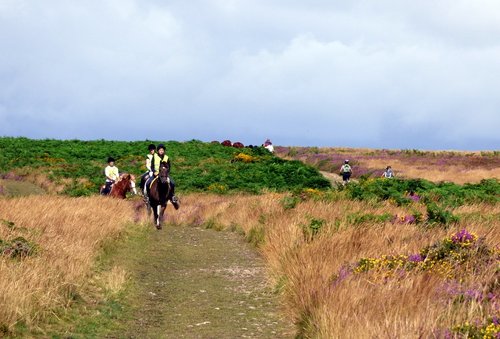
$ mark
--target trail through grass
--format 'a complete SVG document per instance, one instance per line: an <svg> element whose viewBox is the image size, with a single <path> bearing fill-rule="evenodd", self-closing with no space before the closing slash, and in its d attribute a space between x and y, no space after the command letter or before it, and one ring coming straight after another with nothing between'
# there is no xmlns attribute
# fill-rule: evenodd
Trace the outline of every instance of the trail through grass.
<svg viewBox="0 0 500 339"><path fill-rule="evenodd" d="M226 231L218 232L197 227L181 226L168 226L163 230L158 232L151 229L151 234L146 247L139 253L129 253L132 260L128 259L127 266L135 286L124 304L130 305L128 319L122 329L108 336L115 338L235 338L239 337L268 338L280 338L293 337L294 330L290 322L283 319L278 308L277 297L265 283L264 264L257 252L237 234Z"/></svg>

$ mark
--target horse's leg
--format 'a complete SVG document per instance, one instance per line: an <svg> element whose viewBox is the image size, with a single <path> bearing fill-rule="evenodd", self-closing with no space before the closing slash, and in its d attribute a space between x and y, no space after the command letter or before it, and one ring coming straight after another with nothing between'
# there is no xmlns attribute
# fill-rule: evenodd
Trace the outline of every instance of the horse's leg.
<svg viewBox="0 0 500 339"><path fill-rule="evenodd" d="M156 225L157 229L161 229L162 228L161 224L163 211L164 210L161 204L159 204L156 206L155 213Z"/></svg>
<svg viewBox="0 0 500 339"><path fill-rule="evenodd" d="M156 227L158 227L157 223L159 215L158 214L158 210L156 205L155 207L153 203L151 206L150 204L150 206L153 211L153 220Z"/></svg>
<svg viewBox="0 0 500 339"><path fill-rule="evenodd" d="M166 209L167 203L164 204L166 205L161 205L160 216L160 221L163 222L164 220L164 213Z"/></svg>

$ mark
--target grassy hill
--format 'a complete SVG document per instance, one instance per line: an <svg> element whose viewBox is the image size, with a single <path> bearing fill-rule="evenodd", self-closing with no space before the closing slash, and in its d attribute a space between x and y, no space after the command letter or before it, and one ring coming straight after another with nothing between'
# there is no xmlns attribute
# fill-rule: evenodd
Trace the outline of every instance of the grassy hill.
<svg viewBox="0 0 500 339"><path fill-rule="evenodd" d="M278 156L288 159L298 160L313 166L326 173L338 174L339 170L345 159L349 159L353 170L353 178L368 177L380 177L387 166L392 166L397 177L408 178L420 178L435 182L446 181L462 184L467 183L476 183L484 179L500 178L500 151L475 152L455 151L436 151L402 150L336 148L299 147L275 147Z"/></svg>
<svg viewBox="0 0 500 339"><path fill-rule="evenodd" d="M330 186L329 182L315 169L298 161L284 160L274 156L262 148L251 149L247 148L240 149L193 140L186 142L166 141L167 153L172 161L172 176L176 181L180 192L212 191L217 193L240 192L260 193L265 190L277 191L296 190L311 188L323 189ZM40 184L46 188L74 196L95 194L104 180L103 170L108 156L112 156L117 160L116 164L121 172L128 172L138 176L145 171L144 163L148 145L152 141L139 141L131 142L98 140L94 141L66 140L33 140L25 138L0 138L0 173L16 178L20 177Z"/></svg>

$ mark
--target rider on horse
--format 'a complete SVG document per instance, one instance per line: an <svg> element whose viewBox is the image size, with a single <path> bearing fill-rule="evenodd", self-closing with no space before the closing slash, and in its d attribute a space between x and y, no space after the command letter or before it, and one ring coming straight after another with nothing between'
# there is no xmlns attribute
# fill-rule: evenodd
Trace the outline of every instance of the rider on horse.
<svg viewBox="0 0 500 339"><path fill-rule="evenodd" d="M168 164L170 163L170 159L165 153L165 146L161 143L157 148L157 153L154 154L151 163L151 168L155 178L158 176L161 162L164 162ZM172 196L171 201L175 209L179 209L179 201L175 194L175 183L172 178L169 177L170 185L172 192ZM146 187L149 186L152 180L153 179L149 178L146 183Z"/></svg>
<svg viewBox="0 0 500 339"><path fill-rule="evenodd" d="M153 174L152 163L154 155L155 155L156 147L153 143L148 146L149 153L147 156L146 163L146 167L147 171L141 176L140 187L145 197L147 193L146 190L146 186L145 184L147 180L151 177L153 177Z"/></svg>
<svg viewBox="0 0 500 339"><path fill-rule="evenodd" d="M104 190L102 192L103 195L106 195L110 193L112 185L119 179L119 171L117 167L115 165L115 159L109 156L108 161L108 165L105 169L104 171L106 178L106 182Z"/></svg>

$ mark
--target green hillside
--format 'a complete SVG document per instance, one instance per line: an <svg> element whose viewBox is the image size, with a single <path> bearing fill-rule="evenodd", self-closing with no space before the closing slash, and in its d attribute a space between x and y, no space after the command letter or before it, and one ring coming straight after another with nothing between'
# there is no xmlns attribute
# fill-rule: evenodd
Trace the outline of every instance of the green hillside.
<svg viewBox="0 0 500 339"><path fill-rule="evenodd" d="M164 143L172 162L172 176L176 181L179 192L210 191L219 193L236 192L260 193L264 190L282 191L309 188L326 188L331 185L317 170L298 161L288 161L275 157L263 148L251 149L247 148L239 149L194 140L186 142L169 141ZM28 177L32 174L44 174L51 183L64 186L63 193L74 196L95 194L104 180L103 170L108 156L112 156L117 160L116 164L121 172L128 172L138 176L145 171L144 163L148 145L152 141L136 141L132 142L99 140L93 141L47 139L43 140L5 137L0 139L0 174L12 172L22 177Z"/></svg>

